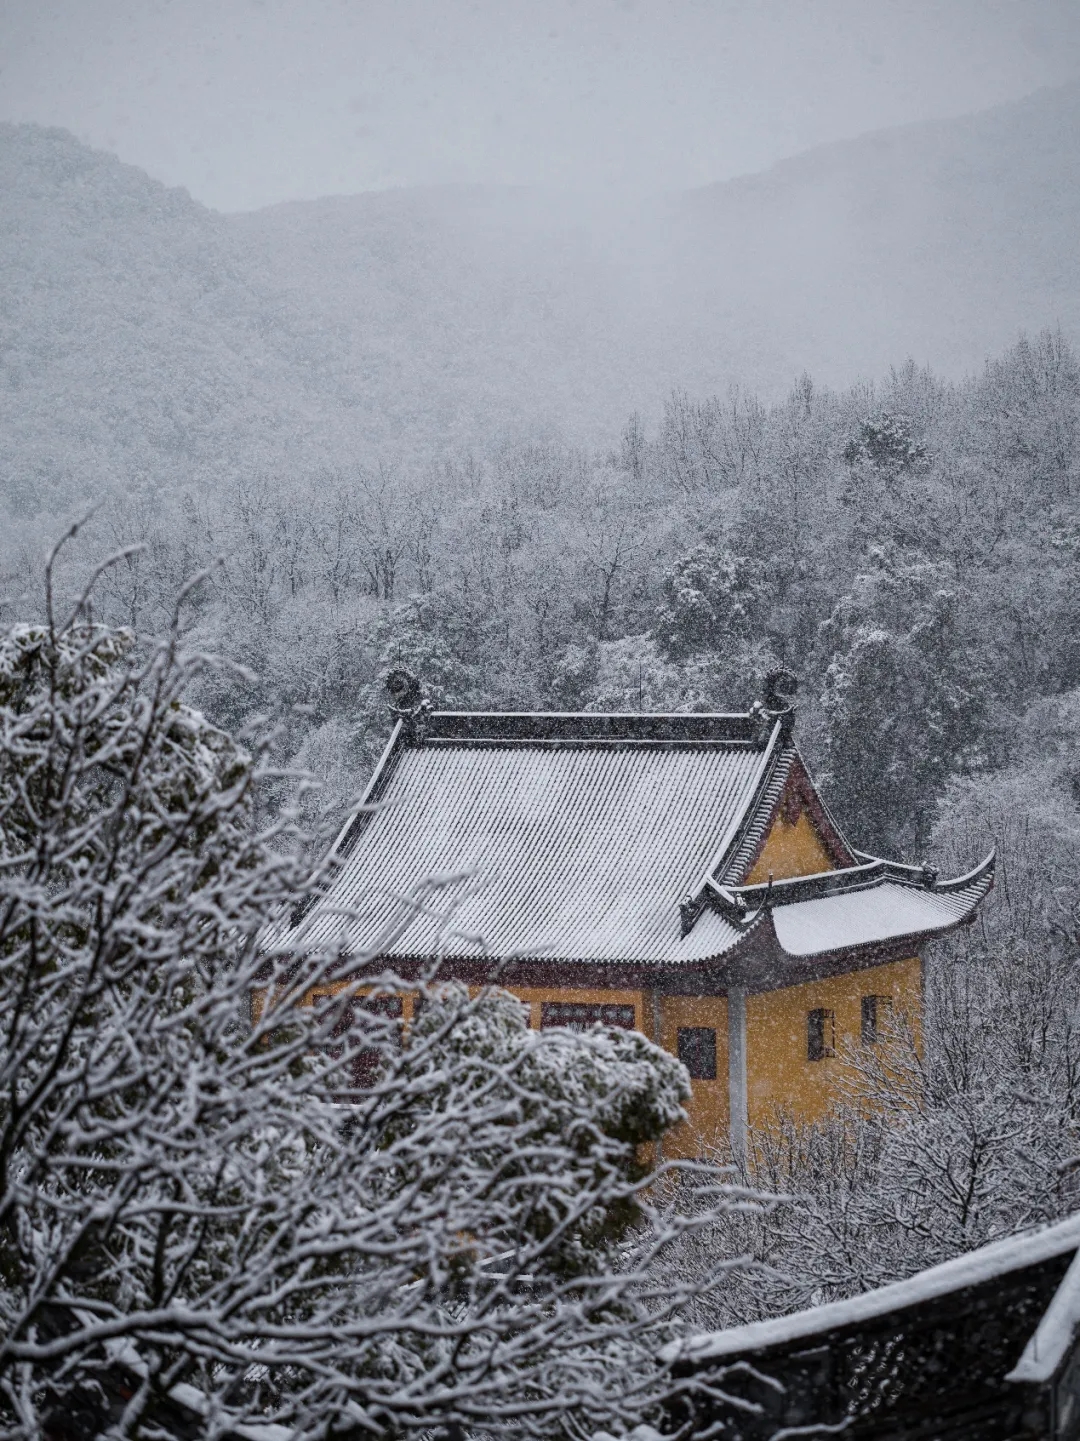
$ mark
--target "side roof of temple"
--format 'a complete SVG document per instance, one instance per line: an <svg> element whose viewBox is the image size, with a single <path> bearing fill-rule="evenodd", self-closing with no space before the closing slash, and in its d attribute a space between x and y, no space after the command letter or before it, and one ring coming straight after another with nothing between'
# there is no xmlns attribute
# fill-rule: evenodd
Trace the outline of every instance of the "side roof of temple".
<svg viewBox="0 0 1080 1441"><path fill-rule="evenodd" d="M338 838L323 894L265 939L273 948L298 953L331 947L403 963L436 955L477 960L518 958L599 970L616 965L649 973L709 970L716 981L770 955L798 963L842 953L907 950L969 918L992 882L992 856L969 876L941 884L931 872L859 855L852 849L818 794L792 739L793 712L774 697L742 714L438 713L417 705L399 718L360 809ZM817 874L784 880L756 879L755 866L780 817L810 825L824 866Z"/></svg>

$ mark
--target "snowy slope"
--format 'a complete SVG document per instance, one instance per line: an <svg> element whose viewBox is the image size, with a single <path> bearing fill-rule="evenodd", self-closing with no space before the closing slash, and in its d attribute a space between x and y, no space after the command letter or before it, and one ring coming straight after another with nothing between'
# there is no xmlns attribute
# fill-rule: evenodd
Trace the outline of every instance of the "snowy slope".
<svg viewBox="0 0 1080 1441"><path fill-rule="evenodd" d="M1060 323L1075 339L1080 321L1080 84L964 119L889 131L809 152L758 176L645 202L466 187L389 192L278 206L226 218L61 132L0 125L0 489L24 511L117 485L213 484L239 470L292 472L403 453L472 445L554 424L590 441L610 439L633 407L654 415L670 386L722 391L733 380L779 395L805 369L835 385L873 376L908 356L958 375L1027 330Z"/></svg>
<svg viewBox="0 0 1080 1441"><path fill-rule="evenodd" d="M311 413L322 414L291 357L285 358L268 318L266 302L246 281L221 217L110 156L89 150L63 131L0 125L0 485L18 508L61 506L71 496L92 495L114 484L175 483L298 458L310 449L318 428Z"/></svg>

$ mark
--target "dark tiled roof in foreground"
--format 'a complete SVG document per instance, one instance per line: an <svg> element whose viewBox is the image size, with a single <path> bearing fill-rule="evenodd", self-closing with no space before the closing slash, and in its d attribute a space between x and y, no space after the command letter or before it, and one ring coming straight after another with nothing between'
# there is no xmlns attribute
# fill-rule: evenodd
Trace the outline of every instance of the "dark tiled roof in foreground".
<svg viewBox="0 0 1080 1441"><path fill-rule="evenodd" d="M1000 1239L904 1279L847 1299L821 1305L812 1309L712 1333L699 1334L671 1344L664 1351L668 1359L726 1359L751 1352L755 1354L792 1342L806 1342L836 1328L870 1321L984 1282L997 1280L1023 1268L1063 1254L1074 1253L1080 1245L1080 1212L1041 1230ZM1072 1276L1070 1290L1080 1301L1080 1277ZM1070 1318L1075 1330L1080 1308ZM1027 1351L1022 1358L1030 1363Z"/></svg>
<svg viewBox="0 0 1080 1441"><path fill-rule="evenodd" d="M790 739L790 717L759 711L743 715L474 714L422 712L398 724L359 814L338 840L336 874L326 893L295 925L279 927L265 940L295 953L338 946L351 954L377 952L390 960L445 954L461 957L535 956L550 961L682 965L718 959L766 925L783 951L797 958L944 930L967 918L992 881L992 866L942 887L918 869L868 861L815 877L767 888L739 886L793 767L802 768Z"/></svg>
<svg viewBox="0 0 1080 1441"><path fill-rule="evenodd" d="M1076 1437L1076 1377L1080 1355L1080 1216L1074 1215L1037 1233L1004 1238L885 1287L797 1313L676 1342L664 1351L676 1377L694 1379L672 1409L670 1430L697 1435L730 1434L732 1416L738 1415L738 1435L748 1441L767 1441L776 1436L839 1434L856 1441L919 1437L967 1441Z"/></svg>

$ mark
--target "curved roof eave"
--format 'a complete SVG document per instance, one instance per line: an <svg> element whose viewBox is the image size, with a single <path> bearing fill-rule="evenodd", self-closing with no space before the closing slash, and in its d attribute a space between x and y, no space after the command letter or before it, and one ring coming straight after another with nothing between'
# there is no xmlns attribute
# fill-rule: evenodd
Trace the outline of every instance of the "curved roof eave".
<svg viewBox="0 0 1080 1441"><path fill-rule="evenodd" d="M790 957L807 958L887 944L892 947L909 938L914 944L946 933L970 920L994 882L994 852L966 875L944 882L909 879L893 865L858 867L858 872L877 871L867 883L846 887L834 885L816 895L805 895L767 907L779 948Z"/></svg>

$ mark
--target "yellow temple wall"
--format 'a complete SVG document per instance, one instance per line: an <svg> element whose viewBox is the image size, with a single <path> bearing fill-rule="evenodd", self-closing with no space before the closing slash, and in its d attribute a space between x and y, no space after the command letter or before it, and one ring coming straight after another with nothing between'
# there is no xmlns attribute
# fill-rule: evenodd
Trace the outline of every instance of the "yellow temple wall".
<svg viewBox="0 0 1080 1441"><path fill-rule="evenodd" d="M820 1120L837 1098L838 1085L847 1069L842 1055L846 1046L860 1043L862 996L874 995L891 997L895 1017L905 1016L917 1033L921 1001L921 960L917 957L759 994L748 995L746 1004L747 1100L750 1128L768 1127L781 1109L805 1121ZM835 1055L817 1061L808 1060L807 1031L808 1012L820 1008L835 1013Z"/></svg>
<svg viewBox="0 0 1080 1441"><path fill-rule="evenodd" d="M780 1109L807 1121L819 1119L833 1103L844 1067L842 1055L845 1044L860 1042L862 996L890 996L896 1015L904 1015L918 1032L921 1003L921 961L915 956L898 962L746 996L747 1117L752 1128L768 1125ZM686 1106L688 1119L663 1138L665 1156L695 1156L706 1146L725 1143L730 1123L729 1100L727 1002L723 996L680 996L633 989L509 986L529 1008L531 1027L540 1029L543 1002L634 1006L635 1028L677 1056L679 1026L708 1026L716 1032L716 1080L694 1079L693 1096ZM833 870L834 864L806 810L800 810L793 823L779 815L767 836L760 855L745 880L752 884ZM818 1007L835 1013L835 1056L810 1062L807 1052L807 1014ZM412 1021L414 997L406 992L402 998L405 1025ZM319 989L324 993L341 988L334 985Z"/></svg>
<svg viewBox="0 0 1080 1441"><path fill-rule="evenodd" d="M844 1048L860 1042L863 996L872 995L890 997L895 1017L903 1017L918 1031L921 1003L921 960L915 957L746 997L746 1049L748 1122L753 1129L768 1126L781 1110L804 1121L820 1120L837 1098L839 1084L845 1072ZM531 1027L540 1029L542 1002L633 1005L636 1028L676 1056L680 1026L711 1027L716 1035L716 1080L694 1079L692 1099L686 1104L687 1120L669 1132L664 1141L665 1156L697 1156L708 1145L724 1144L730 1123L729 1101L727 1003L723 996L679 996L634 990L513 986L512 991L529 1007ZM812 1062L807 1055L807 1013L819 1007L834 1014L834 1055ZM411 1022L414 996L408 993L402 995L405 1025ZM306 999L340 989L341 984L319 988Z"/></svg>
<svg viewBox="0 0 1080 1441"><path fill-rule="evenodd" d="M767 837L759 857L746 877L745 884L765 884L771 875L776 880L818 874L835 868L832 860L811 820L805 810L801 810L793 824L788 822L783 815L778 816Z"/></svg>
<svg viewBox="0 0 1080 1441"><path fill-rule="evenodd" d="M659 1035L653 1027L646 1033L672 1055L678 1055L678 1030L681 1026L714 1028L716 1035L716 1080L692 1080L693 1096L686 1104L687 1120L667 1133L663 1141L663 1154L670 1158L698 1156L704 1145L715 1145L726 1140L729 1124L727 1017L727 998L714 996L668 996L655 996L660 1019Z"/></svg>

